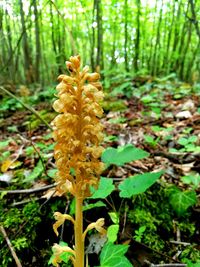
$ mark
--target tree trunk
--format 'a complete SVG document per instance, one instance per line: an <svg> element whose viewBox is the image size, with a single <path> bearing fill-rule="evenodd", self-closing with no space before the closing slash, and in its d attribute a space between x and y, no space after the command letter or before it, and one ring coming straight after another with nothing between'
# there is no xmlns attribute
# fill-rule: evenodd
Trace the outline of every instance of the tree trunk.
<svg viewBox="0 0 200 267"><path fill-rule="evenodd" d="M36 47L35 64L35 80L36 82L40 82L40 65L41 53L40 38L39 25L38 21L39 19L37 7L37 0L34 0L33 3L34 7L35 23L35 33Z"/></svg>
<svg viewBox="0 0 200 267"><path fill-rule="evenodd" d="M102 9L101 0L95 0L96 2L96 12L97 30L97 52L96 65L98 69L99 67L101 71L103 68L103 34L102 17Z"/></svg>
<svg viewBox="0 0 200 267"><path fill-rule="evenodd" d="M127 0L125 0L124 3L124 21L125 19L124 26L124 54L125 66L125 70L128 71L129 71L128 60L128 50L127 52L128 48L127 46L128 44L128 5Z"/></svg>
<svg viewBox="0 0 200 267"><path fill-rule="evenodd" d="M31 83L34 82L32 66L32 62L30 54L30 51L28 43L28 38L25 23L24 13L23 9L23 5L22 0L19 0L20 8L21 23L22 27L23 37L22 39L23 43L24 61L24 70L26 81L27 83Z"/></svg>
<svg viewBox="0 0 200 267"><path fill-rule="evenodd" d="M160 31L162 20L162 12L163 4L163 0L162 1L159 14L159 19L157 29L156 40L154 52L153 57L151 69L152 69L152 74L155 75L157 74L157 67L159 63L159 58L160 60L158 53L159 55L160 51L158 52L157 53L158 49L158 46L160 49Z"/></svg>
<svg viewBox="0 0 200 267"><path fill-rule="evenodd" d="M187 27L188 21L187 16L189 7L189 3L188 2L187 7L186 14L184 23L183 24L181 34L179 45L178 54L177 52L178 56L174 64L174 66L173 70L176 71L178 70L176 69L179 69L181 58L182 57L186 56L184 54L183 56L183 51L185 40L186 35L187 31Z"/></svg>
<svg viewBox="0 0 200 267"><path fill-rule="evenodd" d="M137 72L139 68L139 64L137 63L139 63L140 45L140 16L141 8L141 4L140 0L137 0L137 18L136 16L137 23L136 21L137 25L136 33L135 46L135 51L134 64L134 68L136 72Z"/></svg>
<svg viewBox="0 0 200 267"><path fill-rule="evenodd" d="M157 10L158 0L156 0L155 6L154 15L153 27L151 40L150 45L150 50L148 60L147 66L148 64L148 69L151 70L152 73L151 66L151 64L153 55L153 51L154 39L154 32L156 28L156 16Z"/></svg>

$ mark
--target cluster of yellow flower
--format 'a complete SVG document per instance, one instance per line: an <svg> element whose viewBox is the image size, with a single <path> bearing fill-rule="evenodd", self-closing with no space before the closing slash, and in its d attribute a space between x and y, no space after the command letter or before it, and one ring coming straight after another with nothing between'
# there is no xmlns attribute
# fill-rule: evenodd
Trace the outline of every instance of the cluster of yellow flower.
<svg viewBox="0 0 200 267"><path fill-rule="evenodd" d="M89 67L86 66L80 73L80 56L70 57L70 61L65 62L70 73L70 76L65 75L61 75L57 78L60 82L56 89L58 92L58 99L54 102L53 106L56 111L60 113L53 121L54 129L54 138L57 143L55 147L55 157L58 170L56 181L58 182L58 188L61 193L69 192L75 196L78 194L79 196L84 198L90 195L89 186L98 184L98 177L102 170L103 165L98 159L102 152L102 147L99 145L103 138L103 134L102 131L103 127L100 123L98 118L102 116L103 112L99 102L103 97L102 87L100 82L98 81L100 77L98 73L88 74Z"/></svg>
<svg viewBox="0 0 200 267"><path fill-rule="evenodd" d="M83 200L87 197L91 195L90 190L91 186L98 187L99 177L103 169L103 163L98 161L103 149L100 145L103 138L103 127L98 119L104 114L99 102L103 97L102 87L99 81L100 77L98 73L88 73L89 69L87 66L80 71L80 56L73 56L66 63L70 76L66 75L61 75L57 78L60 82L57 88L58 93L57 95L58 99L54 102L53 107L60 114L53 120L53 137L56 142L55 151L55 158L58 171L56 175L57 189L60 194L65 194L69 192L75 197L76 206L75 211L75 219L71 216L67 214L55 213L56 222L53 227L56 234L58 235L57 228L61 226L65 220L69 220L74 224L75 240L74 250L67 246L63 248L56 243L53 248L55 257L53 263L56 267L62 260L60 256L63 252L69 252L71 255L71 259L75 267L84 267L84 243L86 234L89 230L94 229L103 234L106 234L106 230L103 228L104 222L103 218L98 219L97 221L90 224L83 231L83 214L82 210Z"/></svg>

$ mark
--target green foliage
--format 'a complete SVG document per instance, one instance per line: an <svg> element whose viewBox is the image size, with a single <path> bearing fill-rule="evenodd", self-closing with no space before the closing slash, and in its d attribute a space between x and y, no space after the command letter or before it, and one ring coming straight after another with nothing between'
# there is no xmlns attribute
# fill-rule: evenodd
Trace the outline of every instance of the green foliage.
<svg viewBox="0 0 200 267"><path fill-rule="evenodd" d="M8 97L4 97L0 102L0 117L4 117L2 116L7 112L9 111L7 110L13 111L20 110L18 109L23 109L23 107L16 99Z"/></svg>
<svg viewBox="0 0 200 267"><path fill-rule="evenodd" d="M157 145L160 139L159 137L157 138L155 138L149 135L144 135L144 139L146 143L150 145L151 147L155 148Z"/></svg>
<svg viewBox="0 0 200 267"><path fill-rule="evenodd" d="M109 195L110 195L112 191L113 191L115 187L114 187L112 178L108 179L110 178L101 177L98 188L97 190L91 187L91 193L93 193L91 197L89 198L93 199L97 199L100 198L104 199L105 198Z"/></svg>
<svg viewBox="0 0 200 267"><path fill-rule="evenodd" d="M107 135L109 136L105 136L104 141L105 142L111 142L118 141L118 137L113 135Z"/></svg>
<svg viewBox="0 0 200 267"><path fill-rule="evenodd" d="M108 213L111 219L114 224L109 226L107 230L107 234L108 242L114 243L117 239L117 237L119 230L119 214L116 212L110 212Z"/></svg>
<svg viewBox="0 0 200 267"><path fill-rule="evenodd" d="M127 109L127 107L124 102L123 100L116 100L112 101L108 100L109 101L104 100L101 105L105 112L111 111L115 112L114 111L120 112L118 111L123 111Z"/></svg>
<svg viewBox="0 0 200 267"><path fill-rule="evenodd" d="M182 176L181 178L182 182L186 184L191 185L193 189L197 189L199 187L200 183L200 175L191 173L190 175Z"/></svg>
<svg viewBox="0 0 200 267"><path fill-rule="evenodd" d="M127 119L123 117L120 117L116 118L109 119L108 123L109 121L109 123L118 124L126 122Z"/></svg>
<svg viewBox="0 0 200 267"><path fill-rule="evenodd" d="M27 239L26 237L21 237L19 238L18 238L14 240L13 241L12 243L16 250L21 250L23 248L27 248L27 242L28 244Z"/></svg>
<svg viewBox="0 0 200 267"><path fill-rule="evenodd" d="M132 265L124 255L127 251L129 246L127 245L114 245L113 243L109 242L103 247L103 248L100 255L100 266L98 267L122 267L120 266L127 267L132 267Z"/></svg>
<svg viewBox="0 0 200 267"><path fill-rule="evenodd" d="M43 164L41 160L39 160L36 166L33 170L24 180L24 182L32 182L42 174L44 170Z"/></svg>
<svg viewBox="0 0 200 267"><path fill-rule="evenodd" d="M141 149L137 148L130 144L127 145L116 148L117 149L110 147L105 150L102 155L102 161L108 164L114 164L120 166L128 162L134 161L137 160L142 159L149 156L149 153Z"/></svg>
<svg viewBox="0 0 200 267"><path fill-rule="evenodd" d="M121 182L119 186L120 192L120 197L127 198L129 198L133 196L144 192L158 180L163 173L164 172L158 172L156 173L147 173L139 175L132 176L127 178L122 182Z"/></svg>
<svg viewBox="0 0 200 267"><path fill-rule="evenodd" d="M84 205L83 207L83 211L86 211L94 208L105 207L106 205L101 201L97 201L97 202L89 204Z"/></svg>
<svg viewBox="0 0 200 267"><path fill-rule="evenodd" d="M111 219L114 224L119 224L119 214L116 212L110 212L108 213Z"/></svg>
<svg viewBox="0 0 200 267"><path fill-rule="evenodd" d="M18 256L23 254L24 250L28 248L29 250L33 250L33 244L36 238L37 233L36 229L39 224L41 220L39 213L39 204L35 202L30 202L21 209L13 207L9 209L4 205L6 205L5 201L2 201L0 207L0 222L4 227L7 232L9 231L9 238L13 246L18 252ZM13 258L7 255L7 246L4 246L4 240L0 234L0 247L1 245L0 254L0 260L2 264L2 267L10 266L11 262L12 262Z"/></svg>
<svg viewBox="0 0 200 267"><path fill-rule="evenodd" d="M196 204L197 200L196 194L195 192L190 190L191 191L185 190L187 191L182 191L182 190L176 187L172 187L168 189L167 190L169 197L169 201L172 207L179 217L185 215L189 207L190 207Z"/></svg>
<svg viewBox="0 0 200 267"><path fill-rule="evenodd" d="M199 267L200 265L200 252L198 248L193 244L191 246L187 246L182 252L180 256L181 260L182 261L186 263L188 267Z"/></svg>
<svg viewBox="0 0 200 267"><path fill-rule="evenodd" d="M117 237L119 230L119 224L112 224L114 225L110 225L107 230L107 234L108 242L114 243L117 239Z"/></svg>
<svg viewBox="0 0 200 267"><path fill-rule="evenodd" d="M140 229L136 230L135 231L134 239L139 242L141 242L142 239L144 234L145 234L146 226L145 225L140 227L138 228Z"/></svg>
<svg viewBox="0 0 200 267"><path fill-rule="evenodd" d="M182 137L178 139L177 143L181 146L183 147L179 149L173 149L175 148L170 149L171 152L175 152L179 151L184 152L199 152L200 150L200 146L195 145L195 143L196 143L198 139L196 135L195 137L194 135L189 137L185 138L187 137Z"/></svg>

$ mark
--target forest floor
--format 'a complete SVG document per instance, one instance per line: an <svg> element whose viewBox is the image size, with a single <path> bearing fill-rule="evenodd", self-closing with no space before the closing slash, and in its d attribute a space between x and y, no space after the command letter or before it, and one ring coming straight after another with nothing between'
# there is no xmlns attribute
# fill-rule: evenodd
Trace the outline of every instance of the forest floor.
<svg viewBox="0 0 200 267"><path fill-rule="evenodd" d="M102 105L105 111L102 121L105 127L105 136L104 147L116 147L131 144L148 152L150 156L144 159L130 162L122 166L111 165L104 172L102 176L112 178L117 185L127 177L147 172L164 171L162 177L146 192L132 199L122 201L115 192L105 201L106 207L96 207L99 217L101 213L106 219L106 227L110 224L109 212L118 211L120 220L120 230L118 236L118 243L130 245L127 256L134 266L149 266L160 263L186 263L190 266L199 266L200 254L200 200L200 87L177 81L173 76L165 79L156 79L149 76L139 76L118 82L113 82L110 86L113 90L105 92L105 99ZM28 110L24 108L14 99L5 96L0 99L0 163L1 167L0 176L0 220L18 255L24 266L46 266L51 254L50 248L57 239L52 230L53 212L57 210L62 211L67 209L62 199L55 194L53 177L56 171L53 155L54 142L49 129ZM52 109L52 90L39 93L37 97L29 96L29 89L25 87L18 91L18 95L20 99L37 110L40 116L50 124L56 113ZM14 266L13 260L4 238L0 234L0 260L3 266ZM89 210L85 215L85 220L94 221L95 213ZM62 235L64 241L71 242L68 229Z"/></svg>

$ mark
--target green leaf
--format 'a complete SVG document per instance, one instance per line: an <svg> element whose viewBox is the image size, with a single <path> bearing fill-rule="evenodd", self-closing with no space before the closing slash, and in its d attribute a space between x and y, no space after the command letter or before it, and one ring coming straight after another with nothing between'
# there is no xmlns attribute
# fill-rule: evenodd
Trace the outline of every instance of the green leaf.
<svg viewBox="0 0 200 267"><path fill-rule="evenodd" d="M190 143L195 143L197 140L198 139L197 136L193 135L194 136L190 136L188 140Z"/></svg>
<svg viewBox="0 0 200 267"><path fill-rule="evenodd" d="M117 212L110 212L108 213L111 219L114 224L119 224L119 216Z"/></svg>
<svg viewBox="0 0 200 267"><path fill-rule="evenodd" d="M187 145L189 142L187 138L181 138L178 140L178 144L182 145L183 146Z"/></svg>
<svg viewBox="0 0 200 267"><path fill-rule="evenodd" d="M149 153L141 149L137 148L130 144L127 145L116 148L117 149L110 147L105 150L102 155L102 161L109 164L115 164L119 166L123 165L125 163L137 160L142 159L149 156Z"/></svg>
<svg viewBox="0 0 200 267"><path fill-rule="evenodd" d="M9 145L10 139L4 141L0 141L0 149L4 149L5 147Z"/></svg>
<svg viewBox="0 0 200 267"><path fill-rule="evenodd" d="M115 245L109 242L103 248L100 255L100 267L131 267L133 266L124 255L127 251L129 246L127 245Z"/></svg>
<svg viewBox="0 0 200 267"><path fill-rule="evenodd" d="M54 168L55 169L49 169L47 172L47 173L51 178L55 177L56 173L58 170Z"/></svg>
<svg viewBox="0 0 200 267"><path fill-rule="evenodd" d="M39 160L36 166L33 170L30 175L27 176L24 180L24 182L31 182L37 178L42 174L43 170L43 165L41 161L42 160Z"/></svg>
<svg viewBox="0 0 200 267"><path fill-rule="evenodd" d="M110 196L111 192L115 189L115 185L114 187L112 178L109 178L101 177L99 184L99 186L97 190L92 187L90 188L91 192L92 193L94 194L90 197L89 198L93 199L102 198L106 198L109 194Z"/></svg>
<svg viewBox="0 0 200 267"><path fill-rule="evenodd" d="M182 191L178 188L176 187L174 187L168 190L169 197L169 201L172 207L179 217L185 214L188 208L196 204L197 200L196 193L193 191Z"/></svg>
<svg viewBox="0 0 200 267"><path fill-rule="evenodd" d="M118 224L114 224L114 225L109 226L107 230L107 234L108 242L114 243L117 239L117 235L119 231L119 226Z"/></svg>
<svg viewBox="0 0 200 267"><path fill-rule="evenodd" d="M89 210L93 208L103 207L107 206L101 201L97 201L96 203L86 204L88 205L83 206L82 210L85 211Z"/></svg>
<svg viewBox="0 0 200 267"><path fill-rule="evenodd" d="M199 186L200 182L200 175L195 174L193 175L189 175L181 177L182 182L186 184L193 184L195 187L196 188Z"/></svg>
<svg viewBox="0 0 200 267"><path fill-rule="evenodd" d="M133 196L144 192L152 185L156 182L156 180L160 178L160 177L163 173L163 171L155 173L147 173L139 175L132 176L127 178L122 182L120 184L118 188L120 189L120 197L127 198L129 198Z"/></svg>

